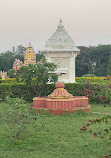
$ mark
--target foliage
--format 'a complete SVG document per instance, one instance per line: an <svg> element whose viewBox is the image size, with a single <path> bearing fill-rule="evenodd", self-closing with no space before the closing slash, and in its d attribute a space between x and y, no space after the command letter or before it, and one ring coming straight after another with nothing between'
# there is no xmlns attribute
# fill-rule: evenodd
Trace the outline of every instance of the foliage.
<svg viewBox="0 0 111 158"><path fill-rule="evenodd" d="M0 99L4 99L3 100L8 96L13 97L11 98L16 97L23 98L23 99L31 101L34 98L32 97L39 96L37 95L35 90L36 88L37 90L37 85L33 85L35 84L31 85L31 87L27 86L23 83L1 83L0 86ZM74 84L70 83L72 84L65 84L66 88L68 91L70 93L74 95L79 95L80 92L83 86L84 85L78 84ZM47 96L52 93L55 88L55 84L47 84L46 86L41 93L41 96ZM35 87L35 89L32 87L36 86Z"/></svg>
<svg viewBox="0 0 111 158"><path fill-rule="evenodd" d="M86 74L81 77L96 77L96 75L92 74Z"/></svg>
<svg viewBox="0 0 111 158"><path fill-rule="evenodd" d="M10 51L6 51L8 52L2 53L0 55L0 71L5 71L5 72L11 69L12 69L14 61L16 61L14 60L19 58L22 62L24 59L24 55L17 54Z"/></svg>
<svg viewBox="0 0 111 158"><path fill-rule="evenodd" d="M24 100L23 99L15 98L11 98L7 97L6 99L6 103L11 107L11 110L6 112L4 116L2 117L5 119L3 119L10 129L10 131L13 137L13 140L14 142L21 138L20 137L21 133L22 133L27 129L27 125L31 125L33 123L34 125L34 120L38 119L37 118L37 115L33 109L32 109L27 105L26 104Z"/></svg>
<svg viewBox="0 0 111 158"><path fill-rule="evenodd" d="M76 69L76 76L81 76L85 74L88 74L92 67L92 66L89 59L90 59L88 53L89 55L89 51L93 48L91 47L87 47L81 46L79 47L80 51L80 55L79 53L78 56L77 56L75 61Z"/></svg>
<svg viewBox="0 0 111 158"><path fill-rule="evenodd" d="M40 53L37 53L36 56L36 62L40 61L43 57L44 59L44 55Z"/></svg>
<svg viewBox="0 0 111 158"><path fill-rule="evenodd" d="M18 45L15 51L13 52L20 55L24 55L27 48L22 45Z"/></svg>
<svg viewBox="0 0 111 158"><path fill-rule="evenodd" d="M11 78L15 78L16 76L16 71L14 69L10 69L8 72L8 77Z"/></svg>
<svg viewBox="0 0 111 158"><path fill-rule="evenodd" d="M12 50L13 51L7 51L3 53L0 53L0 71L5 71L5 72L11 69L12 69L14 61L16 60L14 59L21 59L19 60L23 62L24 60L24 56L26 49L27 48L22 45L18 45L17 48L13 47Z"/></svg>
<svg viewBox="0 0 111 158"><path fill-rule="evenodd" d="M110 78L104 77L76 77L75 79L77 80L75 81L79 83L84 82L82 83L86 82L85 83L89 81L90 83L94 84L94 83L98 84L101 83L105 84L110 83Z"/></svg>
<svg viewBox="0 0 111 158"><path fill-rule="evenodd" d="M83 76L85 74L95 74L97 76L105 76L107 75L107 71L106 70L108 66L108 60L110 55L111 49L111 45L99 45L95 47L92 46L88 47L80 46L80 53L76 58L76 76ZM18 48L14 48L13 46L13 51L6 51L5 53L1 53L0 56L0 71L7 71L12 68L12 67L14 60L19 58L22 61L24 61L24 55L26 48L22 45L20 45L16 47ZM42 54L38 53L37 55L36 53L37 61L40 61L42 57Z"/></svg>
<svg viewBox="0 0 111 158"><path fill-rule="evenodd" d="M89 131L89 133L93 136L91 137L96 137L97 139L97 137L111 140L111 126L108 127L107 125L106 128L101 127L101 129L99 126L99 130L94 128L93 130L93 128L89 130L88 130L90 126L91 126L98 123L100 127L100 124L101 122L104 127L104 123L108 124L109 123L110 125L111 121L110 123L111 119L111 113L110 115L106 115L101 118L97 119L98 118L91 120L90 119L86 125L81 127L79 131L87 131L85 130ZM107 154L106 156L103 157L109 158L111 155L111 154ZM94 131L95 130L97 131Z"/></svg>
<svg viewBox="0 0 111 158"><path fill-rule="evenodd" d="M95 74L97 76L106 76L107 74L107 70L106 72L108 65L108 59L110 55L111 49L111 45L99 45L95 47L86 47L82 46L78 47L80 48L80 53L76 58L76 76L83 76L85 74Z"/></svg>
<svg viewBox="0 0 111 158"><path fill-rule="evenodd" d="M76 77L76 81L77 83L81 83L81 81L84 81L86 84L89 80L90 82L90 83L94 84L95 83L99 84L100 83L106 84L110 84L111 81L110 78L111 80L110 76L108 77ZM14 82L15 84L16 80L15 78L7 78L4 80L0 80L0 83L9 83L9 82L12 83ZM36 79L33 78L32 80L34 81ZM1 82L1 81L2 81L3 82Z"/></svg>
<svg viewBox="0 0 111 158"><path fill-rule="evenodd" d="M106 70L108 67L108 60L110 55L111 49L111 45L100 45L93 47L94 46L87 47L81 46L79 47L80 51L80 53L76 58L76 76L82 76L86 74L93 74L97 76L105 76L107 75L107 71ZM10 70L13 66L14 61L19 58L23 63L24 59L24 55L26 48L22 45L20 45L16 47L18 48L14 48L13 46L13 51L7 51L3 53L0 54L0 71L6 71ZM43 56L42 54L38 53L36 55L37 59L36 57L37 62L40 61Z"/></svg>
<svg viewBox="0 0 111 158"><path fill-rule="evenodd" d="M111 76L111 52L109 58L108 62L107 75L110 76Z"/></svg>
<svg viewBox="0 0 111 158"><path fill-rule="evenodd" d="M20 81L24 81L26 85L30 87L32 85L35 91L37 96L40 96L43 90L44 91L45 91L47 87L47 83L50 82L54 82L54 84L57 80L57 75L49 72L56 70L54 69L56 69L56 65L55 64L46 62L45 58L44 60L43 58L41 61L36 64L32 65L24 66L23 65L17 73L17 80ZM34 81L33 79L34 77Z"/></svg>
<svg viewBox="0 0 111 158"><path fill-rule="evenodd" d="M7 78L4 80L0 79L0 83L12 83L10 84L14 83L18 83L16 81L16 78Z"/></svg>
<svg viewBox="0 0 111 158"><path fill-rule="evenodd" d="M65 83L65 87L68 91L70 93L74 95L75 96L85 96L89 97L89 101L93 102L107 104L105 103L111 104L111 80L104 80L104 78L100 77L84 77L82 78L75 78L77 79L77 83ZM0 98L4 100L6 97L7 96L14 97L18 97L22 98L26 100L30 100L30 101L36 96L47 96L52 93L55 88L55 84L45 84L42 82L45 81L41 79L41 81L39 80L40 83L38 84L36 78L31 78L31 85L26 84L23 82L17 83L15 79L14 78L12 79L0 80ZM24 74L27 75L26 73ZM32 77L31 74L30 76ZM44 85L42 86L43 83ZM27 71L23 71L25 72Z"/></svg>
<svg viewBox="0 0 111 158"><path fill-rule="evenodd" d="M103 103L103 104L107 103L111 104L111 95L108 94L111 94L111 90L110 85L95 84L85 84L84 83L83 88L80 93L80 95L84 95L88 97L89 97L90 101L98 103Z"/></svg>
<svg viewBox="0 0 111 158"><path fill-rule="evenodd" d="M4 53L1 53L0 56L0 71L5 71L5 72L12 68L14 60L14 53L10 52L12 51L8 51Z"/></svg>
<svg viewBox="0 0 111 158"><path fill-rule="evenodd" d="M14 62L15 60L15 59L19 59L20 61L24 62L24 55L20 54L14 54ZM12 64L12 66L13 66L13 65Z"/></svg>

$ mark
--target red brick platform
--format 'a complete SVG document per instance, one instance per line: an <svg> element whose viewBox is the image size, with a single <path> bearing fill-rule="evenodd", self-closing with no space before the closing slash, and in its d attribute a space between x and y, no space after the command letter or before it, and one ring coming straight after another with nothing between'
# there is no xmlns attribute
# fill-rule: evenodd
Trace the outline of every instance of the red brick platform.
<svg viewBox="0 0 111 158"><path fill-rule="evenodd" d="M81 110L85 112L89 112L91 108L89 104L88 103L88 98L84 96L72 96L72 94L69 94L65 88L64 90L64 84L62 82L58 82L56 85L56 89L54 90L52 94L51 94L47 97L37 97L33 98L33 108L48 110L49 110L50 113L55 114L57 115L62 114L65 112L70 113L76 112L77 110Z"/></svg>

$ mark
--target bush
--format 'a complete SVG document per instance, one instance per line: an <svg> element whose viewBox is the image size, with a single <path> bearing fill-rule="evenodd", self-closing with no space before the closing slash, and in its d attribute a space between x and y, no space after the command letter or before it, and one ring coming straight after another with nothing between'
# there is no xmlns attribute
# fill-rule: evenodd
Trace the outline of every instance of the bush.
<svg viewBox="0 0 111 158"><path fill-rule="evenodd" d="M10 110L8 111L2 116L3 120L7 125L10 130L10 133L12 137L12 141L15 142L20 139L20 137L21 133L23 133L26 129L27 131L27 126L30 125L28 126L34 125L34 121L37 119L37 115L36 110L30 108L30 106L26 104L26 102L22 99L17 98L13 98L7 97L6 100L7 105L11 106L10 107Z"/></svg>
<svg viewBox="0 0 111 158"><path fill-rule="evenodd" d="M106 79L105 77L76 77L75 80L76 78L76 82L81 83L86 83L88 82L93 83L97 83L95 84L100 83L106 83ZM108 83L109 81L110 80L107 81Z"/></svg>
<svg viewBox="0 0 111 158"><path fill-rule="evenodd" d="M111 90L110 85L95 84L85 84L84 83L83 88L80 93L80 95L84 95L90 98L89 99L89 100L97 103L104 103L102 104L106 103L110 103L111 105L111 95L108 94L111 94Z"/></svg>
<svg viewBox="0 0 111 158"><path fill-rule="evenodd" d="M92 74L86 74L81 77L96 77L96 75Z"/></svg>
<svg viewBox="0 0 111 158"><path fill-rule="evenodd" d="M83 83L85 84L77 83L69 83L65 84L65 87L69 93L70 93L74 96L87 96L89 99L89 101L97 103L101 103L105 104L106 103L110 103L111 105L111 84L107 85L99 84L93 84ZM27 86L23 83L9 84L11 83L1 83L0 86L0 99L5 100L6 97L8 96L12 98L18 97L19 98L23 98L23 99L28 101L32 101L33 97L37 97L36 91L36 87L35 85L31 85L30 87ZM55 88L55 85L53 84L48 84L43 90L41 93L41 96L47 96L52 93Z"/></svg>
<svg viewBox="0 0 111 158"><path fill-rule="evenodd" d="M4 100L7 96L14 98L17 97L22 98L26 100L30 101L34 98L33 97L37 96L36 93L35 88L36 90L36 86L35 85L31 85L30 87L27 86L23 83L9 84L11 83L1 83L0 86L0 99ZM70 93L74 95L79 95L80 90L81 92L82 85L74 83L70 83L72 84L65 84L66 88L68 91ZM55 85L53 84L48 84L47 87L45 87L41 94L41 96L47 96L52 93L55 88Z"/></svg>
<svg viewBox="0 0 111 158"><path fill-rule="evenodd" d="M11 68L8 72L8 77L11 78L15 78L16 76L16 70L12 69Z"/></svg>

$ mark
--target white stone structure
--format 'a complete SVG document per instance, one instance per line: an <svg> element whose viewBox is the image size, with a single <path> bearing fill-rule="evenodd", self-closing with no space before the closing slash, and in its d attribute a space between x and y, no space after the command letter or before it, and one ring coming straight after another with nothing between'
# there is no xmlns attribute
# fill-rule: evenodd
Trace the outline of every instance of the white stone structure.
<svg viewBox="0 0 111 158"><path fill-rule="evenodd" d="M61 21L60 19L59 24L56 30L56 31L46 43L46 46L44 50L40 51L46 58L47 61L55 63L58 67L56 71L53 73L57 73L58 75L58 80L63 82L66 83L71 83L75 82L75 58L80 52L81 51L77 48L76 48L73 40L68 34L65 30L63 25L62 23L62 19Z"/></svg>

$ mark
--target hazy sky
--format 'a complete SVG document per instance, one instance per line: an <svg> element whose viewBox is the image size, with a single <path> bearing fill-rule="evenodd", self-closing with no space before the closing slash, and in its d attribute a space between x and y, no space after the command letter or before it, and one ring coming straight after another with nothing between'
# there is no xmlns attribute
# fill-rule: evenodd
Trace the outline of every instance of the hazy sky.
<svg viewBox="0 0 111 158"><path fill-rule="evenodd" d="M16 46L22 44L26 47L30 41L31 42L36 52L39 48L40 49L44 48L45 44L48 39L56 29L60 18L62 18L65 28L74 40L76 45L86 45L84 46L103 44L111 44L111 0L0 0L0 52L2 51L11 50L12 46Z"/></svg>

